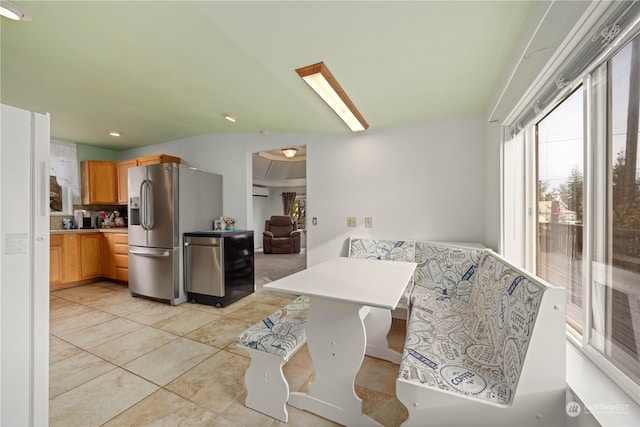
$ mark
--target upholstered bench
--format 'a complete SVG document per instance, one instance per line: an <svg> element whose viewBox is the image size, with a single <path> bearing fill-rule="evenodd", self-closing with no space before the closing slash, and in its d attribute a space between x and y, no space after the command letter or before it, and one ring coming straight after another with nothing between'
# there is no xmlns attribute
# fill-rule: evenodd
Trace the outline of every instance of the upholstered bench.
<svg viewBox="0 0 640 427"><path fill-rule="evenodd" d="M403 426L448 425L562 425L565 400L565 349L564 326L565 320L564 289L552 286L514 266L490 250L482 250L475 264L475 254L451 252L448 248L441 248L439 258L445 257L444 265L451 261L451 274L475 279L458 281L458 287L449 287L447 280L439 282L445 286L426 287L417 292L414 288L405 344L396 387L397 398L408 408L409 416Z"/></svg>
<svg viewBox="0 0 640 427"><path fill-rule="evenodd" d="M401 311L408 310L413 296L428 292L436 291L457 299L468 300L479 258L484 247L478 243L454 244L424 241L383 239L350 237L348 257L411 262L416 262L418 265L412 278L408 284L398 305L399 311L394 312L394 317L405 318L406 314Z"/></svg>
<svg viewBox="0 0 640 427"><path fill-rule="evenodd" d="M451 299L469 302L470 295L477 276L478 263L483 250L483 247L465 247L431 242L415 241L415 261L418 265L414 274L414 284L410 298L411 302L421 295L436 292Z"/></svg>
<svg viewBox="0 0 640 427"><path fill-rule="evenodd" d="M305 325L309 306L309 297L301 296L243 332L236 339L236 344L249 352L251 359L251 363L245 374L245 385L247 389L246 406L287 423L288 417L286 403L289 397L289 386L282 370L283 365L306 343Z"/></svg>

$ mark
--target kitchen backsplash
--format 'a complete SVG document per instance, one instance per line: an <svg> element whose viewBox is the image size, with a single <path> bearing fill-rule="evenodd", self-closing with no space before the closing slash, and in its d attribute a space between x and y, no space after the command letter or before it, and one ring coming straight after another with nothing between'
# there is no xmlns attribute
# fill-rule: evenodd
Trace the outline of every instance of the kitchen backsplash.
<svg viewBox="0 0 640 427"><path fill-rule="evenodd" d="M127 210L126 206L120 205L73 205L73 209L76 210L80 209L89 210L97 213L98 212L103 211L106 213L110 213L117 210L123 213L123 215L121 215L125 217L125 225L127 222ZM50 230L64 230L64 220L74 220L73 214L66 216L50 216Z"/></svg>
<svg viewBox="0 0 640 427"><path fill-rule="evenodd" d="M63 222L63 220L72 220L73 216L69 215L71 216L50 216L50 230L60 230L64 229Z"/></svg>

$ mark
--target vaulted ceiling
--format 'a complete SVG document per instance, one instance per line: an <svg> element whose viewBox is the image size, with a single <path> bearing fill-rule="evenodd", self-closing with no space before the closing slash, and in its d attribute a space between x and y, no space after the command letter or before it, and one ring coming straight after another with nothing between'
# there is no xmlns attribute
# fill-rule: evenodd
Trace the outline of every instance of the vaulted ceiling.
<svg viewBox="0 0 640 427"><path fill-rule="evenodd" d="M253 1L13 1L29 13L33 20L16 22L1 18L1 102L29 110L51 113L52 138L119 150L215 132L237 132L346 133L350 132L295 73L294 69L320 61L325 62L373 129L406 124L452 116L486 112L492 108L492 96L501 87L524 32L537 24L531 16L555 3L546 1ZM549 47L536 58L538 69L571 26L546 29ZM222 119L225 112L240 116L235 124ZM587 2L562 2L582 11ZM120 139L108 136L109 129L124 132Z"/></svg>

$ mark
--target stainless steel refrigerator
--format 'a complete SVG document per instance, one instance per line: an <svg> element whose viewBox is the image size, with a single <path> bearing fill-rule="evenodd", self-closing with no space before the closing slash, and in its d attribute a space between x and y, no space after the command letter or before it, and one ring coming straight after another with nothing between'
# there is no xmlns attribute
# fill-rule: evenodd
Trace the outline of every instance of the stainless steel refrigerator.
<svg viewBox="0 0 640 427"><path fill-rule="evenodd" d="M183 247L182 242L184 233L211 229L213 220L222 216L222 176L171 163L153 165L130 168L128 172L129 268L129 290L133 296L145 296L168 301L174 306L187 300L183 282Z"/></svg>

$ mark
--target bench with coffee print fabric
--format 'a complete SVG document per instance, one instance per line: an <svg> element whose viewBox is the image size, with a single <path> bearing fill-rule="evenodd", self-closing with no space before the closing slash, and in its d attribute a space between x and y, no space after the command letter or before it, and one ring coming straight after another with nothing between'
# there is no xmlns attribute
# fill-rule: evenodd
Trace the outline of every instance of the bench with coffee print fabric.
<svg viewBox="0 0 640 427"><path fill-rule="evenodd" d="M397 398L408 408L409 416L402 426L447 425L564 425L565 381L565 290L551 285L515 266L489 249L470 254L469 258L447 248L428 247L434 252L426 258L439 259L437 269L435 263L422 265L422 272L416 270L406 337L396 390ZM432 284L419 289L418 283ZM416 244L418 257L421 252L420 245ZM424 282L417 278L424 273Z"/></svg>
<svg viewBox="0 0 640 427"><path fill-rule="evenodd" d="M289 398L289 386L282 370L283 365L306 343L306 336L305 325L310 304L308 296L300 296L285 306L249 328L236 337L236 344L248 351L251 358L250 366L245 373L245 384L247 391L245 402L246 406L284 422L288 421L288 413L285 405Z"/></svg>

